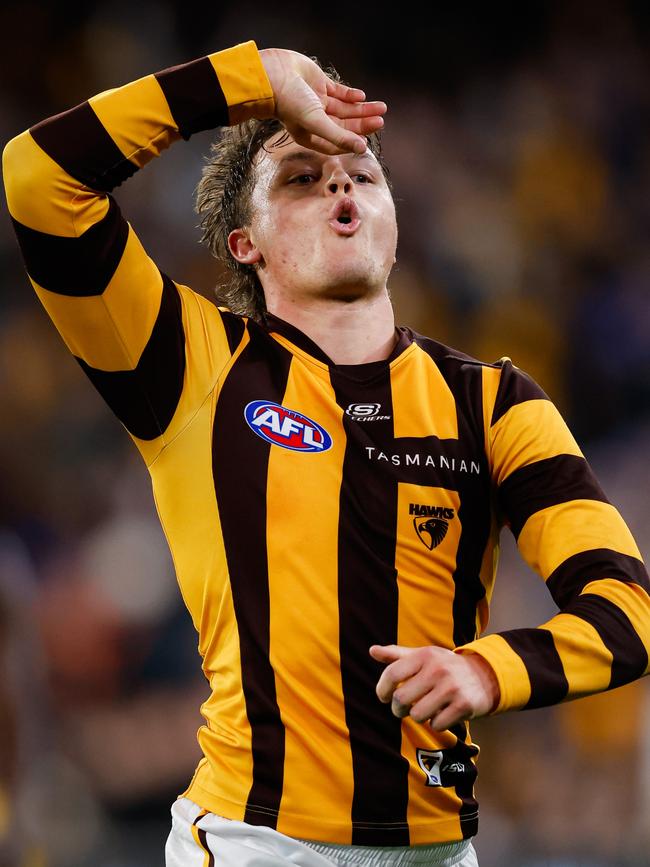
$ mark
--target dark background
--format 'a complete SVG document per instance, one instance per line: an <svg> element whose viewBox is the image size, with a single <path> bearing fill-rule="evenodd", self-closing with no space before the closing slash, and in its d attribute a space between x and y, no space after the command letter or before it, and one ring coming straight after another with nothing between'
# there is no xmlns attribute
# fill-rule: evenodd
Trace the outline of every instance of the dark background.
<svg viewBox="0 0 650 867"><path fill-rule="evenodd" d="M426 19L407 3L381 8L356 4L310 7L300 3L143 2L5 3L0 10L0 138L3 142L42 118L136 77L254 37L260 47L290 47L335 65L346 80L389 104L384 143L398 201L401 246L390 283L399 321L489 362L505 354L535 377L563 411L607 491L632 528L644 555L650 551L648 484L650 480L650 105L647 3L430 4ZM192 626L181 604L167 550L155 516L146 471L127 437L78 370L31 292L5 210L0 233L0 867L141 867L161 863L171 801L186 786L197 759L198 707L205 694ZM650 696L646 682L557 708L476 722L473 735L483 746L479 792L483 818L477 845L482 867L650 865ZM120 190L117 199L164 271L210 296L222 268L199 245L192 199L211 132L176 146ZM506 534L490 629L539 624L554 612L541 581L524 568Z"/></svg>

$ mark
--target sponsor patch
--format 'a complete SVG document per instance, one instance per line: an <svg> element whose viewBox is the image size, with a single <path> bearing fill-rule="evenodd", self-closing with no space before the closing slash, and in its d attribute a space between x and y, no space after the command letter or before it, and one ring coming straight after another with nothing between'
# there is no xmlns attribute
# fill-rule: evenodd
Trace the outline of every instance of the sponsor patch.
<svg viewBox="0 0 650 867"><path fill-rule="evenodd" d="M472 784L476 776L476 768L469 756L478 752L477 748L458 743L455 747L438 750L416 749L416 755L417 761L425 777L425 785L431 787L448 787L458 785L462 779L469 780Z"/></svg>
<svg viewBox="0 0 650 867"><path fill-rule="evenodd" d="M439 787L442 785L440 769L443 758L443 752L440 750L426 750L418 748L416 754L418 762L426 777L426 786L432 786Z"/></svg>
<svg viewBox="0 0 650 867"><path fill-rule="evenodd" d="M246 405L244 412L245 420L253 432L269 443L294 451L305 452L325 452L332 446L332 437L321 425L301 413L272 402L263 400L255 400Z"/></svg>

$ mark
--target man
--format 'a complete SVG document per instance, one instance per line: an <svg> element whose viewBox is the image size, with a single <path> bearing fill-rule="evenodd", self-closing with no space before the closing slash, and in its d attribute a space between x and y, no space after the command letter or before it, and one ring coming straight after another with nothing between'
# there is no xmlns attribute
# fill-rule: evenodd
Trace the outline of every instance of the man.
<svg viewBox="0 0 650 867"><path fill-rule="evenodd" d="M476 864L470 838L476 833L475 756L466 720L493 712L545 705L619 685L647 673L650 642L650 585L636 545L621 518L605 497L547 395L508 361L485 365L395 324L386 286L396 250L395 210L373 133L381 127L385 106L328 79L314 63L293 52L257 49L251 42L107 92L14 138L4 152L8 204L34 288L81 366L133 437L151 472L157 508L172 551L183 596L197 629L204 670L212 689L198 738L205 754L188 789L174 806L167 865ZM248 318L217 308L159 272L107 193L175 139L205 128L243 123L216 150L201 182L198 204L209 246L230 252L236 279L229 295ZM477 638L486 625L500 528L509 522L524 557L543 576L562 611L544 626Z"/></svg>

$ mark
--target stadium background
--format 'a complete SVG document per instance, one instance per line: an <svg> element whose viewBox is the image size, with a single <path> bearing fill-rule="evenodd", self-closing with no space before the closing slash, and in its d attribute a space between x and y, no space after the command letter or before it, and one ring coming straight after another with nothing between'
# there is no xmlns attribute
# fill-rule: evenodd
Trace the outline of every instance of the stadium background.
<svg viewBox="0 0 650 867"><path fill-rule="evenodd" d="M2 142L42 118L109 87L252 37L261 46L291 47L333 63L347 79L389 104L384 145L399 201L400 256L390 284L400 321L487 361L505 354L531 373L561 407L610 496L631 526L646 559L650 551L650 303L650 140L649 11L646 3L526 3L513 15L512 5L432 4L432 25L413 12L345 5L317 12L304 4L163 2L3 3L1 7L0 138ZM151 498L147 475L134 448L67 353L27 285L5 208L0 238L0 867L143 867L161 863L170 800L185 787L197 758L198 705L205 695L190 619L184 612ZM479 788L483 819L477 845L482 867L650 865L650 689L644 681L609 694L556 708L495 718L473 725L482 749ZM198 243L191 198L211 134L178 145L120 190L117 199L152 253L170 275L210 295L220 271ZM490 629L539 624L553 611L540 580L526 571L506 534Z"/></svg>

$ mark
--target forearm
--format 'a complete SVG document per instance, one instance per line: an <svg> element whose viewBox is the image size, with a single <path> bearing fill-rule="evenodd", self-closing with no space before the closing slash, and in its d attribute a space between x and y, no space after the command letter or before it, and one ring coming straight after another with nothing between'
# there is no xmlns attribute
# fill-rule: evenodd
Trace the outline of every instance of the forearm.
<svg viewBox="0 0 650 867"><path fill-rule="evenodd" d="M105 215L108 205L104 196L93 196L91 191L105 194L125 180L179 137L187 137L200 130L238 122L252 116L269 116L273 110L273 94L254 43L247 43L161 72L98 95L70 110L43 121L9 142L3 155L5 184L10 213L17 223L35 230L76 238Z"/></svg>
<svg viewBox="0 0 650 867"><path fill-rule="evenodd" d="M460 653L478 653L492 668L499 684L500 698L494 712L545 706L621 686L647 673L650 647L650 598L645 590L637 583L602 578L586 584L581 593L565 606L561 612L539 628L517 629L486 636L458 649Z"/></svg>

